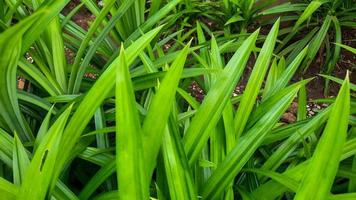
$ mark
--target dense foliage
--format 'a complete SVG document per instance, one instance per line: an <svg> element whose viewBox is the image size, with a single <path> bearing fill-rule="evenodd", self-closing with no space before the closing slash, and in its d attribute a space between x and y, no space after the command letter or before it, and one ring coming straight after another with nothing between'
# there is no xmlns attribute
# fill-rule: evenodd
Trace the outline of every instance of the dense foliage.
<svg viewBox="0 0 356 200"><path fill-rule="evenodd" d="M71 200L76 199L234 199L312 199L356 199L356 101L355 97L356 85L350 83L351 69L343 80L333 75L343 49L356 55L356 49L344 44L343 31L356 29L356 4L354 0L283 0L206 0L82 0L73 8L67 7L71 0L0 0L0 199L38 200L43 199ZM308 115L308 86L313 80L307 70L314 67L315 60L321 58L324 62L317 70L325 81L324 90L325 97L313 101L327 105ZM74 19L82 9L94 16L88 27L79 26ZM295 120L286 122L281 120L292 104L297 106ZM341 86L333 98L328 95L331 81ZM236 92L236 85L242 86L242 91Z"/></svg>

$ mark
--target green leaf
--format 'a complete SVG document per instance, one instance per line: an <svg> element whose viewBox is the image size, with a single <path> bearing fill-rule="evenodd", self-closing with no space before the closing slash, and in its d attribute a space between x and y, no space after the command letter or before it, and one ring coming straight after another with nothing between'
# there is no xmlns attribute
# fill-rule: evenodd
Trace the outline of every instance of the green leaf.
<svg viewBox="0 0 356 200"><path fill-rule="evenodd" d="M293 4L289 2L280 5L274 6L265 10L261 12L262 15L266 15L282 13L288 12L303 11L306 9L307 5L305 4Z"/></svg>
<svg viewBox="0 0 356 200"><path fill-rule="evenodd" d="M63 182L59 181L56 184L56 186L53 192L53 196L57 199L68 200L79 200L77 196L69 189L68 188Z"/></svg>
<svg viewBox="0 0 356 200"><path fill-rule="evenodd" d="M309 66L315 57L321 46L325 38L330 26L331 22L331 16L329 15L327 15L320 29L317 34L313 39L311 42L310 47L308 50L305 61L304 60L305 65L303 65L303 69L306 70Z"/></svg>
<svg viewBox="0 0 356 200"><path fill-rule="evenodd" d="M5 200L16 200L18 199L17 194L18 196L19 188L17 186L9 182L1 177L0 178L0 188L1 198Z"/></svg>
<svg viewBox="0 0 356 200"><path fill-rule="evenodd" d="M222 72L218 76L216 81L210 89L202 104L193 118L184 138L184 147L189 160L189 164L192 165L198 158L204 146L209 138L209 135L211 131L216 125L221 116L226 104L228 101L234 88L241 76L245 65L248 59L258 35L258 31L256 31L248 38L236 52Z"/></svg>
<svg viewBox="0 0 356 200"><path fill-rule="evenodd" d="M274 199L281 195L285 192L289 190L288 189L279 183L276 182L272 180L269 181L263 184L253 191L252 193L255 198L260 197L264 197L264 199ZM286 170L283 174L288 176L293 179L299 182L300 182L303 177L304 176L310 162L310 159L306 161L301 163ZM347 141L342 149L342 155L340 159L340 161L344 160L356 154L356 138L354 138Z"/></svg>
<svg viewBox="0 0 356 200"><path fill-rule="evenodd" d="M162 8L149 18L125 40L128 41L128 42L136 39L141 35L142 31L144 32L149 30L161 19L166 16L169 12L175 8L177 4L178 4L183 0L174 0L167 2L163 8Z"/></svg>
<svg viewBox="0 0 356 200"><path fill-rule="evenodd" d="M264 170L258 169L247 169L243 171L258 173L262 175L271 178L276 181L282 184L287 187L293 191L295 191L298 189L299 183L293 179L285 175L281 174L271 171Z"/></svg>
<svg viewBox="0 0 356 200"><path fill-rule="evenodd" d="M276 170L283 162L290 155L300 142L302 142L304 138L308 136L318 129L325 122L329 116L330 112L330 108L327 108L301 127L295 130L293 135L292 135L286 140L282 143L280 145L269 158L265 162L261 168L261 169L266 170Z"/></svg>
<svg viewBox="0 0 356 200"><path fill-rule="evenodd" d="M293 29L296 29L310 17L311 17L314 12L324 3L327 1L318 0L314 0L310 2L310 3L304 11L300 16L295 25Z"/></svg>
<svg viewBox="0 0 356 200"><path fill-rule="evenodd" d="M36 20L36 21L31 27L24 35L24 41L23 39L22 49L21 53L24 54L25 50L26 52L35 40L36 41L43 32L47 26L63 9L70 1L71 0L49 0L43 2L40 7L36 12L37 13L41 13L40 15L41 17Z"/></svg>
<svg viewBox="0 0 356 200"><path fill-rule="evenodd" d="M62 92L60 88L54 79L52 75L48 76L47 76L49 72L44 74L37 68L32 64L28 62L23 59L21 59L18 64L20 69L24 71L26 75L27 75L31 78L34 83L41 87L51 95L54 96L61 94Z"/></svg>
<svg viewBox="0 0 356 200"><path fill-rule="evenodd" d="M342 32L339 20L334 16L331 17L331 18L334 25L335 35L335 41L336 45L334 49L333 55L331 59L327 65L326 73L329 74L333 71L336 65L339 60L340 56L340 50L341 46L337 45L338 44L342 42ZM356 50L355 53L356 55Z"/></svg>
<svg viewBox="0 0 356 200"><path fill-rule="evenodd" d="M290 45L282 50L279 54L280 56L284 56L288 54L288 55L286 58L286 63L289 65L297 56L307 45L310 42L317 32L319 28L320 27L316 27L313 29L306 35L301 39Z"/></svg>
<svg viewBox="0 0 356 200"><path fill-rule="evenodd" d="M189 105L194 109L198 109L200 105L200 103L193 97L188 93L182 89L181 88L177 88L177 90L178 94L182 96Z"/></svg>
<svg viewBox="0 0 356 200"><path fill-rule="evenodd" d="M267 94L270 93L270 90L273 89L274 86L280 75L278 72L279 72L277 63L276 59L274 59L271 64L266 81L264 87L264 89L262 95L262 99L265 99Z"/></svg>
<svg viewBox="0 0 356 200"><path fill-rule="evenodd" d="M265 99L263 99L263 101L267 99L272 95L286 86L292 78L302 61L306 55L308 50L308 46L304 48L292 62L286 69L281 76L276 82L273 88L274 89L272 89L268 91L270 92L265 95Z"/></svg>
<svg viewBox="0 0 356 200"><path fill-rule="evenodd" d="M237 190L241 196L242 200L255 200L251 194L249 192L242 188L237 188Z"/></svg>
<svg viewBox="0 0 356 200"><path fill-rule="evenodd" d="M34 105L39 108L42 108L43 110L51 110L51 112L54 114L55 114L59 111L57 109L53 108L52 111L51 109L52 105L51 103L50 103L45 99L28 92L22 91L18 91L18 98L20 101L28 103Z"/></svg>
<svg viewBox="0 0 356 200"><path fill-rule="evenodd" d="M338 43L335 44L353 53L354 54L356 54L356 49L346 45Z"/></svg>
<svg viewBox="0 0 356 200"><path fill-rule="evenodd" d="M0 114L2 118L6 123L6 128L9 132L16 131L19 135L20 138L24 141L29 141L33 140L33 137L31 131L26 123L23 119L18 103L17 94L16 76L17 66L18 61L21 55L22 46L22 42L25 32L29 30L34 23L39 19L41 13L37 13L0 34L0 53L1 51L0 60L0 94L1 98L0 103Z"/></svg>
<svg viewBox="0 0 356 200"><path fill-rule="evenodd" d="M166 128L163 139L162 148L162 155L164 159L165 172L166 176L171 200L190 199L196 199L198 198L195 186L193 180L192 172L188 164L188 160L185 154L182 142L180 137L176 119L171 115L169 124Z"/></svg>
<svg viewBox="0 0 356 200"><path fill-rule="evenodd" d="M111 192L102 193L95 197L94 200L107 200L118 199L118 191L109 191Z"/></svg>
<svg viewBox="0 0 356 200"><path fill-rule="evenodd" d="M77 14L80 9L81 9L84 4L85 3L81 3L79 4L67 14L63 20L62 19L61 26L62 28L67 25L67 24L75 14Z"/></svg>
<svg viewBox="0 0 356 200"><path fill-rule="evenodd" d="M239 21L244 21L245 19L240 15L235 15L233 16L224 24L225 26Z"/></svg>
<svg viewBox="0 0 356 200"><path fill-rule="evenodd" d="M119 197L121 199L148 199L149 195L147 181L147 174L145 170L143 148L143 134L140 123L138 112L136 108L136 104L135 97L128 66L126 63L125 50L121 48L116 74L116 121L117 125L116 132L116 155L117 153L116 161Z"/></svg>
<svg viewBox="0 0 356 200"><path fill-rule="evenodd" d="M322 74L318 74L321 76L328 79L333 81L339 84L343 84L343 80L336 77L331 76ZM354 84L350 83L350 89L354 91L356 91L356 84Z"/></svg>
<svg viewBox="0 0 356 200"><path fill-rule="evenodd" d="M14 139L13 158L13 171L14 183L17 185L21 185L21 183L24 177L25 171L27 168L30 162L25 148L24 147L21 142L16 133Z"/></svg>
<svg viewBox="0 0 356 200"><path fill-rule="evenodd" d="M56 16L69 1L70 0L63 0L57 1L51 0L53 1L46 1L39 10L29 17L0 34L0 51L2 54L0 57L1 73L2 77L0 79L3 82L0 82L2 89L0 89L2 99L0 105L0 113L2 113L2 117L6 122L9 130L15 130L23 141L29 141L33 140L33 136L28 126L22 118L17 101L16 90L16 69L19 58L23 55L43 31L48 23Z"/></svg>
<svg viewBox="0 0 356 200"><path fill-rule="evenodd" d="M174 101L176 92L179 82L189 50L190 42L180 53L172 64L161 84L160 84L157 92L154 96L150 106L148 110L147 115L143 123L143 128L144 136L143 143L145 155L146 164L148 169L149 174L152 174L155 166L155 162L160 148L163 137L164 131L168 117Z"/></svg>
<svg viewBox="0 0 356 200"><path fill-rule="evenodd" d="M252 110L254 106L261 87L263 81L269 65L277 38L279 26L279 18L272 28L266 39L258 57L256 63L250 76L241 100L234 120L235 126L236 136L237 141L244 130L246 124Z"/></svg>
<svg viewBox="0 0 356 200"><path fill-rule="evenodd" d="M297 117L297 121L300 121L306 119L307 109L307 98L306 89L304 85L300 90L298 96L298 100Z"/></svg>
<svg viewBox="0 0 356 200"><path fill-rule="evenodd" d="M12 167L13 161L12 162L14 144L14 140L7 132L0 128L0 157L1 161L5 164L10 167Z"/></svg>
<svg viewBox="0 0 356 200"><path fill-rule="evenodd" d="M202 189L201 193L204 199L213 199L218 197L235 177L257 149L262 143L264 139L275 125L278 121L280 117L285 111L293 100L301 85L306 84L303 82L288 87L289 92L278 101L269 108L267 113L263 115L249 131L241 138L231 152L227 154L226 158L216 169L211 176L206 182Z"/></svg>
<svg viewBox="0 0 356 200"><path fill-rule="evenodd" d="M89 198L102 183L111 175L116 171L116 159L113 159L104 164L104 165L86 184L84 188L81 191L78 197L80 199L89 199Z"/></svg>
<svg viewBox="0 0 356 200"><path fill-rule="evenodd" d="M56 181L52 176L54 172L55 167L57 167L56 160L62 147L60 145L62 137L62 134L68 118L71 112L72 106L65 110L61 116L57 119L44 137L38 147L34 155L32 160L25 173L20 190L19 195L19 199L31 199L35 200L40 199L45 199L47 195L49 195Z"/></svg>
<svg viewBox="0 0 356 200"><path fill-rule="evenodd" d="M99 78L87 93L74 113L65 130L63 134L63 139L61 143L61 147L67 147L62 149L61 155L58 159L55 177L58 177L62 169L65 164L71 157L71 151L75 146L88 123L99 107L112 89L115 83L115 76L116 68L119 63L117 57L110 65ZM140 53L149 43L160 31L162 27L159 27L147 33L140 38L129 46L126 50L126 58L128 67Z"/></svg>
<svg viewBox="0 0 356 200"><path fill-rule="evenodd" d="M297 34L298 30L304 22L310 18L318 9L322 4L328 2L328 0L314 0L310 2L310 3L304 11L299 17L297 21L293 27L292 31L283 39L282 43L278 46L277 51L278 52L281 50L284 45L285 45Z"/></svg>
<svg viewBox="0 0 356 200"><path fill-rule="evenodd" d="M52 113L52 111L54 108L54 106L53 105L43 120L41 125L37 133L37 135L33 146L34 150L33 152L37 152L36 151L38 147L41 143L46 134L47 133L50 126L50 121Z"/></svg>
<svg viewBox="0 0 356 200"><path fill-rule="evenodd" d="M319 141L300 186L296 194L295 199L326 199L330 192L338 167L340 158L342 154L342 147L344 146L347 136L348 120L350 104L349 78L347 76L341 88L334 104L333 105L326 127Z"/></svg>
<svg viewBox="0 0 356 200"><path fill-rule="evenodd" d="M54 72L56 79L60 86L63 91L67 91L67 64L65 52L64 48L64 44L59 19L57 16L49 25L47 32L48 32L51 44L52 55Z"/></svg>
<svg viewBox="0 0 356 200"><path fill-rule="evenodd" d="M331 200L352 200L356 198L356 193L346 193L344 194L340 194L332 195L328 198Z"/></svg>
<svg viewBox="0 0 356 200"><path fill-rule="evenodd" d="M159 71L161 72L156 72L143 75L132 78L134 86L135 91L137 91L154 87L158 85L158 83L157 79L161 79L168 73L164 71ZM182 73L181 79L186 78L196 77L202 75L207 75L213 73L219 72L220 71L215 69L197 68L187 68L189 69L184 69Z"/></svg>
<svg viewBox="0 0 356 200"><path fill-rule="evenodd" d="M69 91L67 92L72 92L76 91L75 87L80 87L74 84L80 84L76 82L78 82L84 74L86 68L90 61L91 56L95 51L98 46L100 40L96 39L93 44L88 51L84 59L81 64L81 60L89 44L98 28L101 24L114 4L115 0L105 1L105 7L101 10L99 15L98 15L93 23L90 27L87 33L81 43L71 68L71 73L69 81ZM122 16L133 3L132 1L126 1L117 12L118 12L114 17L109 23L114 24L115 21L119 20ZM108 24L100 34L97 38L103 38L108 33L110 29L113 25Z"/></svg>

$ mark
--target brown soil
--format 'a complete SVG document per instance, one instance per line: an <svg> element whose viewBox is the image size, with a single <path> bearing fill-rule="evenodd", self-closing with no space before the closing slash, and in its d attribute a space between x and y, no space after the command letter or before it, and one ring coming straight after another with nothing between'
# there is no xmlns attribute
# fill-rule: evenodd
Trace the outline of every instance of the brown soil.
<svg viewBox="0 0 356 200"><path fill-rule="evenodd" d="M87 30L92 20L93 21L95 18L96 17L92 14L90 12L85 6L82 6L78 12L74 15L72 19L76 24L80 26L84 29ZM71 1L70 1L64 9L63 8L62 14L66 16L67 15L78 5L79 5L81 1L79 0L73 0Z"/></svg>
<svg viewBox="0 0 356 200"><path fill-rule="evenodd" d="M322 48L319 52L317 57L305 74L304 78L315 77L315 79L309 84L307 88L308 94L309 99L313 99L324 98L324 87L325 83L323 78L318 75L323 69L325 62L323 58L324 53ZM340 57L338 62L333 71L332 75L341 79L344 79L348 70L350 74L350 80L352 83L356 83L356 55L343 49L342 48ZM342 33L343 43L352 47L356 47L356 41L351 41L356 38L356 29L343 29ZM330 81L330 89L329 96L336 96L338 92L340 85Z"/></svg>

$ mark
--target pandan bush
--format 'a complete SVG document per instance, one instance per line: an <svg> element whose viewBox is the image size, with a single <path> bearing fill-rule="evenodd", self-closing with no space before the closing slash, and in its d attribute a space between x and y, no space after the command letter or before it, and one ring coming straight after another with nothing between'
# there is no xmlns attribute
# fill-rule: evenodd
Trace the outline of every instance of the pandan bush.
<svg viewBox="0 0 356 200"><path fill-rule="evenodd" d="M60 200L93 199L97 200L116 199L177 199L234 199L253 200L295 199L299 200L356 199L356 105L353 69L344 70L343 77L333 75L343 48L356 55L355 48L345 43L340 34L344 26L355 27L355 1L255 1L223 0L219 1L177 0L105 0L101 1L87 0L78 1L60 0L0 0L0 199L29 200L53 199ZM322 77L328 84L318 86L326 89L331 80L336 86L335 95L312 99L308 97L313 91L309 84ZM321 46L326 47L326 67L314 74L308 74L307 68L316 67L312 64ZM311 101L325 105L310 113L308 108ZM86 20L87 26L81 26L75 19L84 16L93 16ZM296 118L284 120L291 115Z"/></svg>

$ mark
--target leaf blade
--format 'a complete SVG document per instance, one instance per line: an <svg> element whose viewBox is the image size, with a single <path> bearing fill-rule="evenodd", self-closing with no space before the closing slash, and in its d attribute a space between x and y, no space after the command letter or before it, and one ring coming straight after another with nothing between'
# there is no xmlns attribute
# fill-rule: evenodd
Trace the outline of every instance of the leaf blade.
<svg viewBox="0 0 356 200"><path fill-rule="evenodd" d="M341 88L337 98L332 108L328 122L317 146L307 170L296 194L295 199L326 199L329 194L334 178L336 174L342 152L342 148L345 144L347 131L350 103L349 79L348 80L348 75ZM320 180L324 181L319 182ZM327 155L329 156L322 156Z"/></svg>
<svg viewBox="0 0 356 200"><path fill-rule="evenodd" d="M119 192L118 194L120 199L147 199L149 196L148 191L148 187L146 184L146 177L143 162L142 131L136 105L135 97L128 66L126 62L125 52L122 47L119 57L118 66L116 72L116 120L117 124L116 129L116 164Z"/></svg>

